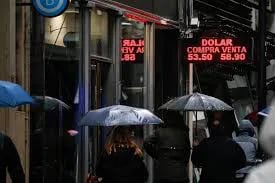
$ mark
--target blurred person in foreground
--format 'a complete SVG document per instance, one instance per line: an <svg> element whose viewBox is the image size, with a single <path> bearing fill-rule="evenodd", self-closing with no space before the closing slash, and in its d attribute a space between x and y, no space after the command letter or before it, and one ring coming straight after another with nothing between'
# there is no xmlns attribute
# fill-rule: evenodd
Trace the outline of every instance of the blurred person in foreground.
<svg viewBox="0 0 275 183"><path fill-rule="evenodd" d="M235 171L245 166L246 162L245 154L240 146L232 139L227 136L225 132L224 127L220 121L214 120L216 121L211 122L209 126L211 129L211 133L210 137L203 140L196 146L194 146L192 155L191 159L194 165L199 168L202 168L202 172L200 176L200 183L230 183L234 182L235 178Z"/></svg>
<svg viewBox="0 0 275 183"><path fill-rule="evenodd" d="M155 160L155 168L154 172L155 174L154 178L156 183L187 183L189 182L187 170L187 166L190 158L190 150L189 129L184 123L182 116L178 112L174 111L167 111L167 120L165 120L167 126L159 128L154 132L154 134L145 139L144 144L145 151Z"/></svg>
<svg viewBox="0 0 275 183"><path fill-rule="evenodd" d="M236 135L237 133L237 137L234 138L234 139L242 148L245 153L246 156L247 166L241 169L236 172L236 182L240 183L244 180L246 176L249 172L253 166L256 162L257 149L258 143L257 139L255 137L255 131L254 127L250 121L245 119L241 121L238 129Z"/></svg>
<svg viewBox="0 0 275 183"><path fill-rule="evenodd" d="M271 107L272 105L271 110L269 115L263 122L263 124L259 134L259 140L260 144L267 154L271 155L271 158L260 165L256 168L252 169L249 174L245 180L245 183L274 183L275 181L275 106L275 101L273 101Z"/></svg>
<svg viewBox="0 0 275 183"><path fill-rule="evenodd" d="M8 170L8 172L12 181L12 183L25 183L25 175L21 164L19 155L15 146L10 137L7 136L0 132L0 183L5 183L6 181L6 170Z"/></svg>
<svg viewBox="0 0 275 183"><path fill-rule="evenodd" d="M130 128L125 126L118 126L113 129L110 135L109 139L105 145L105 149L96 166L96 176L100 179L102 183L143 183L147 180L148 176L148 172L146 167L143 161L143 153L139 146L135 143L131 134Z"/></svg>

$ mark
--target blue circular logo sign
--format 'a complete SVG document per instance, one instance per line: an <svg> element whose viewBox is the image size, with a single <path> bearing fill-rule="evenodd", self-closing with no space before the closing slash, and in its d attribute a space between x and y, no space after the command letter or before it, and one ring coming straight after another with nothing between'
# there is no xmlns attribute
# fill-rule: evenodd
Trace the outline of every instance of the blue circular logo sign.
<svg viewBox="0 0 275 183"><path fill-rule="evenodd" d="M48 17L53 17L57 16L61 14L67 9L69 2L69 0L32 0L34 8L35 8L37 12L43 16Z"/></svg>

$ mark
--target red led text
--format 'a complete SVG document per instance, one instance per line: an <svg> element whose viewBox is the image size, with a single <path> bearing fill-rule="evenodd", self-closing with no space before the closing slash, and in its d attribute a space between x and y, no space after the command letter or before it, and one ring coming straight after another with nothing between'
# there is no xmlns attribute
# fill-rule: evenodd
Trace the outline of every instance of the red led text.
<svg viewBox="0 0 275 183"><path fill-rule="evenodd" d="M234 61L235 62L242 62L247 60L247 57L248 51L246 46L239 44L235 45L233 39L229 38L225 39L215 38L204 38L200 40L199 45L196 44L195 46L191 45L189 45L185 48L185 52L187 61L200 62L206 62L217 61L230 62Z"/></svg>
<svg viewBox="0 0 275 183"><path fill-rule="evenodd" d="M142 61L144 52L144 40L142 39L123 39L122 42L121 52L122 58L121 56L121 61L126 62L133 62L138 61L136 60Z"/></svg>

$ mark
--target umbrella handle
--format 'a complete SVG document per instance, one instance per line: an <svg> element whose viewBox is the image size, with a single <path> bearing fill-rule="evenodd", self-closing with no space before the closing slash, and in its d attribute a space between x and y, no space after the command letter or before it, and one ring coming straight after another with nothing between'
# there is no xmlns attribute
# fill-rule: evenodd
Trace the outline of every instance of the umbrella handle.
<svg viewBox="0 0 275 183"><path fill-rule="evenodd" d="M195 111L195 117L196 121L195 124L196 122L195 131L195 136L199 135L198 134L198 130L197 121L197 111Z"/></svg>

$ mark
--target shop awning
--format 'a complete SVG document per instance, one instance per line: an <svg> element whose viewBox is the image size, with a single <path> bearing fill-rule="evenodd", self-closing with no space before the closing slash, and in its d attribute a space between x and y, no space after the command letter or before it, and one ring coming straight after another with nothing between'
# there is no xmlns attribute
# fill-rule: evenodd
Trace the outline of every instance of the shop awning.
<svg viewBox="0 0 275 183"><path fill-rule="evenodd" d="M111 9L120 12L123 16L143 22L150 22L154 23L171 27L175 28L179 28L178 22L173 20L162 17L152 13L148 12L120 3L114 1L106 0L93 0L96 6L100 6L101 7Z"/></svg>

